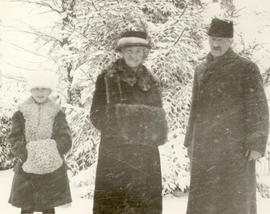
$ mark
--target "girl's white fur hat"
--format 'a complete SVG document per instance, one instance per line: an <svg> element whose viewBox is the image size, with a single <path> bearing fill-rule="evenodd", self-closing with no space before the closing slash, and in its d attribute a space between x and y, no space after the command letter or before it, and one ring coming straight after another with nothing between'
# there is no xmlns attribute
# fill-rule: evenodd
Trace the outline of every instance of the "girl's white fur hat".
<svg viewBox="0 0 270 214"><path fill-rule="evenodd" d="M41 70L39 71L35 71L31 74L27 80L28 89L30 90L36 88L45 88L53 90L51 91L55 90L58 84L58 78L57 74L47 70Z"/></svg>

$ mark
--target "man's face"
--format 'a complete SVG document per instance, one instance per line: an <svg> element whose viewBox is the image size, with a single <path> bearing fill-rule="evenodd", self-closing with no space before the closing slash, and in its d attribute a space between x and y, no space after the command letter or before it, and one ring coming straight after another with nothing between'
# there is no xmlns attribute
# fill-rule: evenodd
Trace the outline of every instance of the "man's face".
<svg viewBox="0 0 270 214"><path fill-rule="evenodd" d="M42 88L33 88L32 90L31 88L31 93L34 100L38 103L40 103L40 104L45 102L48 98L52 91L50 90L52 89Z"/></svg>
<svg viewBox="0 0 270 214"><path fill-rule="evenodd" d="M209 36L209 39L210 51L213 56L214 57L218 57L224 55L231 46L232 42L232 39L230 38L219 37L215 37Z"/></svg>
<svg viewBox="0 0 270 214"><path fill-rule="evenodd" d="M144 47L139 47L133 46L135 47L131 47L123 48L121 52L124 59L127 65L132 68L136 68L137 67L141 64L142 64L145 56Z"/></svg>

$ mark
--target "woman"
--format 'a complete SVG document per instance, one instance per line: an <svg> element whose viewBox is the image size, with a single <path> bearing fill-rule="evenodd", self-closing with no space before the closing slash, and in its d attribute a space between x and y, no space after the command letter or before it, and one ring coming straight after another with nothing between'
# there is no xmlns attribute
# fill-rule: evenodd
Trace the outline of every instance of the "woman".
<svg viewBox="0 0 270 214"><path fill-rule="evenodd" d="M119 40L117 46L117 50L121 52L122 57L115 62L97 78L96 89L94 93L91 111L91 120L95 127L101 131L101 138L96 177L96 182L94 198L94 214L136 213L141 214L161 214L162 210L162 190L160 160L158 146L163 144L166 139L167 129L167 125L160 95L156 82L153 77L146 68L142 64L148 54L150 47L146 33L137 31L130 31L123 34Z"/></svg>

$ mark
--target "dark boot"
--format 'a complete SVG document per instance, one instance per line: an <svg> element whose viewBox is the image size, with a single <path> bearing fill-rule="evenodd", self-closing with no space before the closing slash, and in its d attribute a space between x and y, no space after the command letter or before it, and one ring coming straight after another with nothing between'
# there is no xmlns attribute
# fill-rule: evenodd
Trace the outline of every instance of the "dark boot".
<svg viewBox="0 0 270 214"><path fill-rule="evenodd" d="M45 210L41 213L46 214L55 214L55 209L53 208Z"/></svg>
<svg viewBox="0 0 270 214"><path fill-rule="evenodd" d="M33 211L27 210L23 210L22 208L21 213L22 214L33 214Z"/></svg>

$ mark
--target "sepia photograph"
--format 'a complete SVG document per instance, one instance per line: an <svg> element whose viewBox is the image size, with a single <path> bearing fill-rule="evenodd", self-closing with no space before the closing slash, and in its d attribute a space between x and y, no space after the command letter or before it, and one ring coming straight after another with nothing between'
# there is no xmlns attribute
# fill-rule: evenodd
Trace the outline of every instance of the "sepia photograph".
<svg viewBox="0 0 270 214"><path fill-rule="evenodd" d="M0 214L32 214L36 213L51 214L270 214L270 153L269 122L270 88L270 0L0 0Z"/></svg>

